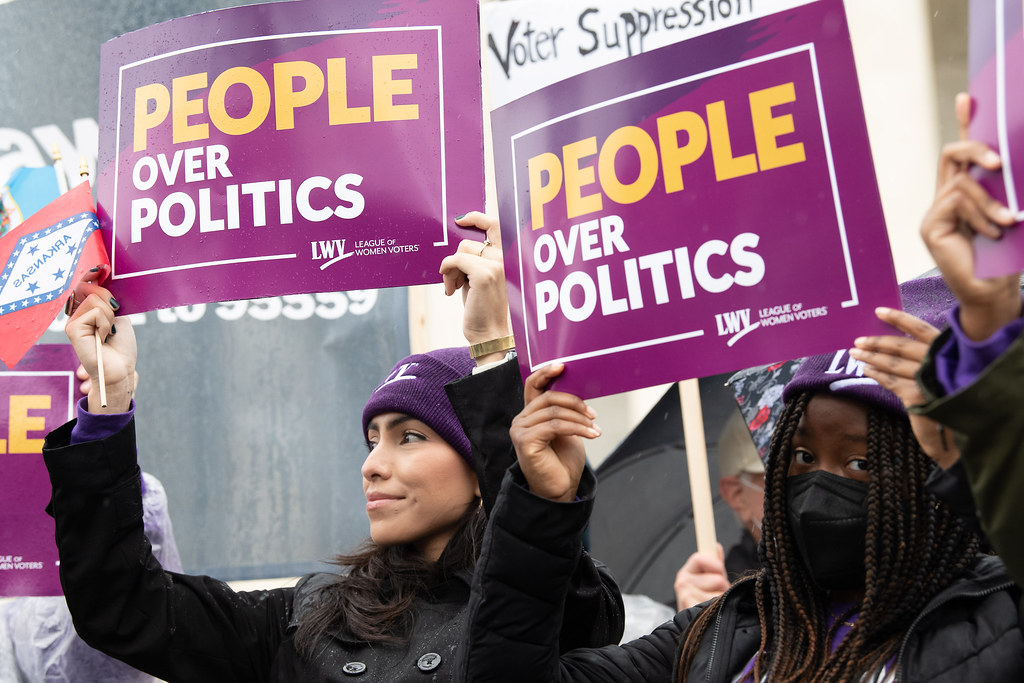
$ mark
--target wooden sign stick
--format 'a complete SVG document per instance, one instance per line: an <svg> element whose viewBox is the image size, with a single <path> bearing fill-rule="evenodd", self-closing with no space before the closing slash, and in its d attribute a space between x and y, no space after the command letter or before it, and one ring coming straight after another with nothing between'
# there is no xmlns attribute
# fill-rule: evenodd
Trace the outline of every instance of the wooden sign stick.
<svg viewBox="0 0 1024 683"><path fill-rule="evenodd" d="M691 503L698 551L715 555L717 542L715 529L712 498L707 461L707 455L699 388L697 378L679 382L679 389L685 438L685 446L691 493Z"/></svg>
<svg viewBox="0 0 1024 683"><path fill-rule="evenodd" d="M105 384L104 369L102 355L102 350L103 342L97 329L94 334L97 362L97 378L99 385L100 407L107 408L107 399L105 389ZM62 193L68 191L67 182L60 164L61 158L59 147L55 143L53 149L54 167ZM79 172L80 178L86 180L89 174L88 164L83 156L80 163Z"/></svg>

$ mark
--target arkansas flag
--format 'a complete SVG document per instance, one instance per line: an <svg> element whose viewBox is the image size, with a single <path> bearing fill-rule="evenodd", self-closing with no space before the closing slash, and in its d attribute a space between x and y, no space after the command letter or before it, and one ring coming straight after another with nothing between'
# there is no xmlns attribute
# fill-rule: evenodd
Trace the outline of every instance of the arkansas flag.
<svg viewBox="0 0 1024 683"><path fill-rule="evenodd" d="M0 360L12 369L26 352L42 335L64 305L70 291L91 268L110 263L96 217L89 182L83 182L38 211L24 222L0 238Z"/></svg>

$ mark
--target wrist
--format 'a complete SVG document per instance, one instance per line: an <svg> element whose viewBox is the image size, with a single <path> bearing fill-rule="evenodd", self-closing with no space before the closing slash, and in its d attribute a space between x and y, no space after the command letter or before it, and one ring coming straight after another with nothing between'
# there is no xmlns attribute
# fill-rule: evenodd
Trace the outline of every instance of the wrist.
<svg viewBox="0 0 1024 683"><path fill-rule="evenodd" d="M93 386L88 395L87 408L90 413L97 414L117 414L127 412L131 405L134 395L134 373L128 377L115 383L107 383L105 387L106 399L106 406L101 405L100 394L97 381L93 381Z"/></svg>
<svg viewBox="0 0 1024 683"><path fill-rule="evenodd" d="M466 339L470 342L469 350L470 354L475 360L478 367L487 364L502 360L510 349L514 349L515 346L514 337L506 332L506 334L488 338L477 342L472 341L469 334Z"/></svg>
<svg viewBox="0 0 1024 683"><path fill-rule="evenodd" d="M1020 292L1015 287L1013 291L1009 291L1000 296L984 302L975 303L967 301L961 302L959 312L959 319L961 330L971 341L980 342L988 339L996 332L1007 324L1021 316L1022 310L1022 301Z"/></svg>

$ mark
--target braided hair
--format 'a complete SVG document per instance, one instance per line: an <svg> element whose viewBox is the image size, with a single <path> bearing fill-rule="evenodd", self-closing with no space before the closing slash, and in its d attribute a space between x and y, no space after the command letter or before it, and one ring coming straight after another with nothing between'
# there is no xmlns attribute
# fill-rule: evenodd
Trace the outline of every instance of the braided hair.
<svg viewBox="0 0 1024 683"><path fill-rule="evenodd" d="M837 628L856 608L849 610L827 630L828 594L814 583L798 552L787 517L787 478L793 454L792 439L813 395L804 391L788 400L770 444L766 476L766 500L755 593L762 636L754 667L754 680L788 681L811 680L824 682L858 680L866 673L877 671L895 656L901 639L929 600L970 566L979 547L978 537L925 489L924 482L933 464L921 449L905 416L862 401L867 410L867 458L869 466L865 552L865 589L856 624L834 652L828 647ZM674 680L685 682L706 631L723 605L718 598L697 616L683 636Z"/></svg>

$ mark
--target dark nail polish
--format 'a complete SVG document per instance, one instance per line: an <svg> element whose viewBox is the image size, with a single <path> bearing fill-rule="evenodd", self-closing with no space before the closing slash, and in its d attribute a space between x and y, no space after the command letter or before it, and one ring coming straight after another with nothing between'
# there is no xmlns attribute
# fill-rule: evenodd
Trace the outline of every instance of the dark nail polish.
<svg viewBox="0 0 1024 683"><path fill-rule="evenodd" d="M93 268L88 271L94 273L99 272L99 268L98 266Z"/></svg>
<svg viewBox="0 0 1024 683"><path fill-rule="evenodd" d="M73 302L74 296L73 294L68 297L65 305L64 310L65 315L70 316L72 312Z"/></svg>
<svg viewBox="0 0 1024 683"><path fill-rule="evenodd" d="M456 221L461 220L468 214L463 214L455 217L455 219Z"/></svg>
<svg viewBox="0 0 1024 683"><path fill-rule="evenodd" d="M112 296L109 300L109 302L111 306L115 311L119 310L120 306L120 305Z"/></svg>
<svg viewBox="0 0 1024 683"><path fill-rule="evenodd" d="M112 325L110 334L113 335L117 334L116 333L116 325Z"/></svg>

